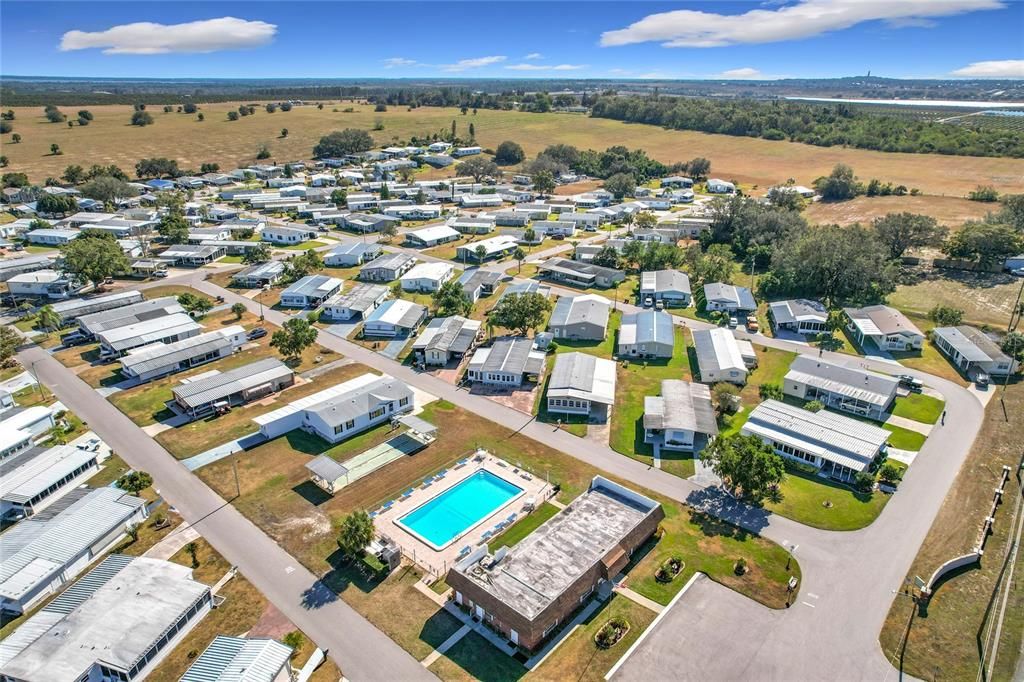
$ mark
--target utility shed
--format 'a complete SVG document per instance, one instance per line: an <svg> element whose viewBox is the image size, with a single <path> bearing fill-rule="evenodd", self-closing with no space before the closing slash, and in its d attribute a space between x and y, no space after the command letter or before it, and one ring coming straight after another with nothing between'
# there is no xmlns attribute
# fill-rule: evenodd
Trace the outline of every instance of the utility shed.
<svg viewBox="0 0 1024 682"><path fill-rule="evenodd" d="M523 650L533 651L602 584L612 579L628 564L630 555L653 534L665 515L659 503L597 475L586 492L512 548L503 547L491 556L485 544L449 569L446 581L453 587L455 604L480 619Z"/></svg>

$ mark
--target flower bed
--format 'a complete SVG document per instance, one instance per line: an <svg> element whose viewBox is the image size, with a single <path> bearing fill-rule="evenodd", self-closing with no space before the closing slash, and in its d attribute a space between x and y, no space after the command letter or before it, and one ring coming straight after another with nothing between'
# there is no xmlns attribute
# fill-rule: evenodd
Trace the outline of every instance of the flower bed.
<svg viewBox="0 0 1024 682"><path fill-rule="evenodd" d="M665 560L655 573L655 579L659 582L664 583L668 583L675 579L686 565L680 556L672 556Z"/></svg>
<svg viewBox="0 0 1024 682"><path fill-rule="evenodd" d="M594 639L596 644L599 648L606 649L610 648L620 641L628 632L630 628L629 622L619 616L608 621L595 635Z"/></svg>

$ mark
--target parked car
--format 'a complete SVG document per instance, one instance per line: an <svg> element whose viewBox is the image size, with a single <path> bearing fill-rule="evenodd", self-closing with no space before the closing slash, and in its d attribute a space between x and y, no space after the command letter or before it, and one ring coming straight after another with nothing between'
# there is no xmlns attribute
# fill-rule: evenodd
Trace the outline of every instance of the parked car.
<svg viewBox="0 0 1024 682"><path fill-rule="evenodd" d="M77 330L60 336L60 340L63 346L70 347L82 344L88 340L84 334Z"/></svg>
<svg viewBox="0 0 1024 682"><path fill-rule="evenodd" d="M268 332L265 328L261 327L257 327L250 330L247 334L247 338L250 340L255 340L266 336Z"/></svg>
<svg viewBox="0 0 1024 682"><path fill-rule="evenodd" d="M921 391L923 388L923 382L920 380L910 375L898 375L899 385L912 391Z"/></svg>
<svg viewBox="0 0 1024 682"><path fill-rule="evenodd" d="M158 270L153 273L153 277L160 278L165 278L169 275L168 274L166 270Z"/></svg>
<svg viewBox="0 0 1024 682"><path fill-rule="evenodd" d="M654 301L653 297L651 296L646 296L643 301L644 308L645 307L649 307L653 305Z"/></svg>
<svg viewBox="0 0 1024 682"><path fill-rule="evenodd" d="M728 324L729 328L733 328L733 329L737 327L739 323L737 318L734 316L730 316L728 320Z"/></svg>
<svg viewBox="0 0 1024 682"><path fill-rule="evenodd" d="M664 300L660 299L658 300L657 300L655 304L655 308L658 310L662 310L666 307L665 306Z"/></svg>
<svg viewBox="0 0 1024 682"><path fill-rule="evenodd" d="M757 332L759 329L759 324L756 316L748 316L746 320L746 324L747 328L750 332Z"/></svg>

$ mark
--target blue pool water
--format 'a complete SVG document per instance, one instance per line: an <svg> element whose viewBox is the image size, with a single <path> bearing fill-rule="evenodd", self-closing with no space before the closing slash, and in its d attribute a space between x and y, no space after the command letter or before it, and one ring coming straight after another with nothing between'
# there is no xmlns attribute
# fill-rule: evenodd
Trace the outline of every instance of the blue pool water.
<svg viewBox="0 0 1024 682"><path fill-rule="evenodd" d="M398 519L397 523L421 538L437 549L441 549L522 492L522 489L487 471L478 471L458 484L430 500L411 512Z"/></svg>

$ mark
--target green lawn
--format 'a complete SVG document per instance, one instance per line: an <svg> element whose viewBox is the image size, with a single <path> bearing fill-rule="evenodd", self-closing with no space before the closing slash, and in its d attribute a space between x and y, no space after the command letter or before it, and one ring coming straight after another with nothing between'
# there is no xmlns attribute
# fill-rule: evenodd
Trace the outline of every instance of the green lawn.
<svg viewBox="0 0 1024 682"><path fill-rule="evenodd" d="M894 425L885 423L879 425L884 429L891 432L889 439L889 445L899 449L911 451L916 451L920 450L926 440L926 436L918 432Z"/></svg>
<svg viewBox="0 0 1024 682"><path fill-rule="evenodd" d="M498 650L482 636L471 631L450 648L446 653L429 667L429 671L444 681L485 680L489 682L513 682L524 677L529 671L515 659Z"/></svg>
<svg viewBox="0 0 1024 682"><path fill-rule="evenodd" d="M781 487L784 499L778 503L765 503L766 509L807 525L827 530L841 531L854 530L868 526L873 522L891 497L880 492L869 494L858 492L838 483L822 478L789 471ZM832 506L824 506L827 501Z"/></svg>
<svg viewBox="0 0 1024 682"><path fill-rule="evenodd" d="M617 371L616 402L612 410L609 444L616 451L649 465L653 465L653 450L649 444L643 442L644 397L660 395L662 379L678 379L687 380L691 378L685 335L682 328L677 327L674 353L672 359L631 362L625 367L621 362ZM687 477L694 474L693 458L688 453L662 453L662 469L677 476Z"/></svg>
<svg viewBox="0 0 1024 682"><path fill-rule="evenodd" d="M556 353L563 353L576 351L608 359L612 358L616 351L618 333L621 323L621 312L613 310L610 314L605 338L601 341L585 340L555 339Z"/></svg>
<svg viewBox="0 0 1024 682"><path fill-rule="evenodd" d="M537 509L517 522L500 534L491 539L488 545L492 552L503 546L513 547L546 521L558 513L560 508L546 501Z"/></svg>
<svg viewBox="0 0 1024 682"><path fill-rule="evenodd" d="M664 532L660 538L652 540L635 552L627 569L629 587L661 604L668 604L694 573L701 570L714 580L771 608L783 608L788 595L785 586L790 576L801 577L797 561L788 562L789 556L786 549L748 531L731 525L679 503L662 501L666 516L661 525ZM681 556L686 564L680 574L669 583L658 582L654 577L657 569L672 556ZM747 560L749 570L742 576L737 576L733 570L736 559L742 556Z"/></svg>
<svg viewBox="0 0 1024 682"><path fill-rule="evenodd" d="M904 397L897 397L892 411L893 415L910 419L927 424L934 424L939 420L944 408L944 401L934 397L918 393L912 393Z"/></svg>

